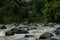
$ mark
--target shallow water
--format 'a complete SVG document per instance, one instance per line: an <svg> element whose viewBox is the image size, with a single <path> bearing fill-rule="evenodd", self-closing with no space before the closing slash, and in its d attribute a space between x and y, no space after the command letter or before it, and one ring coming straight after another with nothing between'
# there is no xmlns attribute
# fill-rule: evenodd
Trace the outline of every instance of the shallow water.
<svg viewBox="0 0 60 40"><path fill-rule="evenodd" d="M56 34L53 32L54 30L55 32L56 28L60 27L60 25L55 25L55 27L48 27L50 26L44 27L40 27L34 30L30 30L28 34L30 35L34 35L34 37L28 38L23 37L27 34L16 34L12 36L5 36L5 31L11 30L11 29L16 27L11 25L6 25L7 27L7 29L2 30L1 28L0 31L0 40L34 40L39 38L39 36L45 32L49 32L53 34L54 34L54 35L52 38L58 38L56 39L60 40L60 36L55 35ZM22 26L23 26L23 25L22 24Z"/></svg>

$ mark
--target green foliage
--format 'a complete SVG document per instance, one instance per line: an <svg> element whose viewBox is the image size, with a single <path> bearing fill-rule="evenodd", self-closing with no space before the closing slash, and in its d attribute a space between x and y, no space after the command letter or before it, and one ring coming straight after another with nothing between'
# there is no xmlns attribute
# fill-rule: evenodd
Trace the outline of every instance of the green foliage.
<svg viewBox="0 0 60 40"><path fill-rule="evenodd" d="M60 21L57 20L60 20L59 18L60 14L60 1L51 1L50 3L46 2L43 13L44 13L44 17L46 22L60 22Z"/></svg>
<svg viewBox="0 0 60 40"><path fill-rule="evenodd" d="M9 22L22 22L26 21L39 22L60 22L60 0L28 0L30 1L24 0L0 0L0 23L2 23L6 22L4 23Z"/></svg>

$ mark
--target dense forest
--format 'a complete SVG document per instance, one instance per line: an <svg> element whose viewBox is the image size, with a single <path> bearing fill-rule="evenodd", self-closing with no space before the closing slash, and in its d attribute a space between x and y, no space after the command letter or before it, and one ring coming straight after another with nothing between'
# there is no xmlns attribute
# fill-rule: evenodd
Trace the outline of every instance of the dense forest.
<svg viewBox="0 0 60 40"><path fill-rule="evenodd" d="M60 23L60 0L0 0L0 23L4 23L15 22L22 22L26 21L37 22L53 22Z"/></svg>

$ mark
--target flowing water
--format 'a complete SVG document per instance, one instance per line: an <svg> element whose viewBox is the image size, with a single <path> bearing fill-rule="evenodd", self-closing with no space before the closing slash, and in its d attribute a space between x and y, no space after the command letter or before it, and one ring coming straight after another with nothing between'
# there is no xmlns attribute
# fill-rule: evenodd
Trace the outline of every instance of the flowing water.
<svg viewBox="0 0 60 40"><path fill-rule="evenodd" d="M56 25L53 27L48 27L50 26L44 27L37 27L37 29L30 30L28 34L16 34L12 36L5 36L5 32L12 29L13 28L15 28L15 26L8 25L4 25L8 28L6 29L0 29L0 40L35 40L39 38L41 34L43 34L45 32L49 32L53 34L54 36L51 38L58 38L56 39L60 40L60 34L58 37L53 31L57 30L55 29L59 27L60 27L60 25ZM26 35L34 35L34 37L28 37L30 38L23 37ZM21 26L23 26L22 24Z"/></svg>

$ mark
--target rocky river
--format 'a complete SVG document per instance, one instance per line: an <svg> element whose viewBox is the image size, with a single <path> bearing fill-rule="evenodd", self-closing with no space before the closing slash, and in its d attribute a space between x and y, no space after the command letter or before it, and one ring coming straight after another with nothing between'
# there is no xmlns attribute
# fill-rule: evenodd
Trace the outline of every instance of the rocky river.
<svg viewBox="0 0 60 40"><path fill-rule="evenodd" d="M12 24L6 24L5 26L7 27L5 29L3 28L0 29L0 40L60 40L60 25L59 24L56 24L53 26L48 25L48 26L43 26L41 27L41 26L34 26L33 24L32 26L22 25L22 24L19 24L19 26L17 27L15 25L12 25ZM22 33L22 31L21 30L18 30L18 32L16 32L16 30L14 31L15 33L11 35L11 34L7 34L8 32L7 31L9 31L9 30L14 30L14 27L15 29L18 29L18 28L23 29L25 32ZM27 33L25 33L26 31L29 31ZM12 31L10 31L11 32L13 33ZM1 24L0 26L2 26ZM26 31L25 30L26 30ZM7 32L7 33L6 32ZM28 33L29 32L29 33Z"/></svg>

